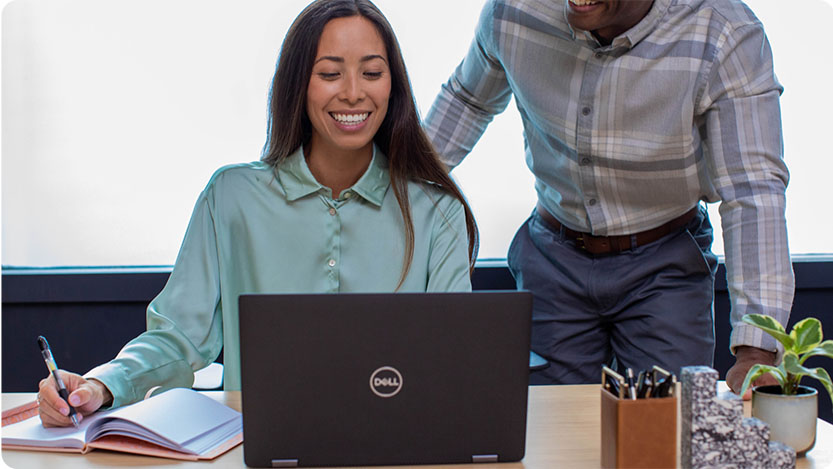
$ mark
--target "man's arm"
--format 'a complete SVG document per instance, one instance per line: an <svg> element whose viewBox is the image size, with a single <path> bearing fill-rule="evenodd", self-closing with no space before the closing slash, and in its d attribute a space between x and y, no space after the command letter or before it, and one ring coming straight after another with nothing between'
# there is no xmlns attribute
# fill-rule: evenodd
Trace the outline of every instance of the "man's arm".
<svg viewBox="0 0 833 469"><path fill-rule="evenodd" d="M739 391L748 369L756 363L776 364L782 352L775 340L758 328L741 322L742 316L748 313L767 314L784 324L788 321L794 293L794 280L787 242L785 211L785 195L789 174L784 163L779 98L782 88L774 76L770 46L760 24L748 24L728 33L715 61L703 98L705 105L706 142L713 183L721 199L720 211L723 230L727 279L731 303L731 321L733 328L730 345L737 361L727 375L727 381L732 390Z"/></svg>
<svg viewBox="0 0 833 469"><path fill-rule="evenodd" d="M494 27L493 2L487 2L483 9L472 44L466 56L439 93L427 115L424 125L426 132L440 155L443 162L449 169L457 166L472 149L494 117L505 109L512 95L504 70L497 57L496 42L493 37Z"/></svg>

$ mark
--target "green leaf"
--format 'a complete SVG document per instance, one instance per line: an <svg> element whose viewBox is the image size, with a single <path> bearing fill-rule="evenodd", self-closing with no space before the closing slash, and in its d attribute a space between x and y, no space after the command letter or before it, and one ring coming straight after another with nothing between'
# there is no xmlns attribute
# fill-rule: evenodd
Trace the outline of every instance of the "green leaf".
<svg viewBox="0 0 833 469"><path fill-rule="evenodd" d="M805 369L799 362L798 355L794 352L790 351L786 351L783 356L782 361L785 370L789 373L798 375L805 374Z"/></svg>
<svg viewBox="0 0 833 469"><path fill-rule="evenodd" d="M824 368L819 367L819 368L810 369L804 368L806 371L805 375L816 379L820 381L824 386L827 391L832 403L833 401L833 383L830 376Z"/></svg>
<svg viewBox="0 0 833 469"><path fill-rule="evenodd" d="M803 364L809 357L814 356L825 356L833 359L833 340L828 340L823 342L816 347L805 354L801 357L800 363Z"/></svg>
<svg viewBox="0 0 833 469"><path fill-rule="evenodd" d="M833 381L831 381L831 378L825 369L820 367L812 370L814 371L814 375L811 375L820 381L824 386L827 391L832 403L833 403Z"/></svg>
<svg viewBox="0 0 833 469"><path fill-rule="evenodd" d="M799 359L798 355L791 351L786 351L783 356L779 368L783 370L787 377L787 385L784 389L784 394L792 394L794 390L790 385L798 385L801 378L805 373L803 366L799 363Z"/></svg>
<svg viewBox="0 0 833 469"><path fill-rule="evenodd" d="M822 342L822 326L818 319L810 317L800 321L793 326L790 336L794 341L794 349L797 354L802 354L814 349Z"/></svg>
<svg viewBox="0 0 833 469"><path fill-rule="evenodd" d="M786 350L793 350L794 341L793 338L788 335L782 325L776 320L769 316L757 314L747 314L742 317L742 321L762 329L763 330L772 336L782 344Z"/></svg>
<svg viewBox="0 0 833 469"><path fill-rule="evenodd" d="M800 382L802 376L811 375L812 371L804 367L800 364L798 355L790 351L786 351L783 357L781 365L787 374L788 379L787 386L783 388L784 394L791 395L795 393L796 389Z"/></svg>
<svg viewBox="0 0 833 469"><path fill-rule="evenodd" d="M756 364L749 369L743 384L740 394L742 396L753 382L764 374L769 373L773 375L778 380L779 384L783 387L786 381L786 377L779 368L773 366L761 364Z"/></svg>

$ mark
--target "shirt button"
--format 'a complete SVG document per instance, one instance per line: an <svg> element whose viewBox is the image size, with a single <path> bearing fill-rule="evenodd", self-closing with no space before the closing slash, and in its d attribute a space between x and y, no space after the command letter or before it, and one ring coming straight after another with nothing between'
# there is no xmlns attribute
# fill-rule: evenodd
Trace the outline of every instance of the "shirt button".
<svg viewBox="0 0 833 469"><path fill-rule="evenodd" d="M346 198L346 199L351 197L352 193L351 192L347 192L344 194L344 198Z"/></svg>
<svg viewBox="0 0 833 469"><path fill-rule="evenodd" d="M582 158L580 164L580 165L585 166L586 166L590 165L591 161L591 159L589 158Z"/></svg>
<svg viewBox="0 0 833 469"><path fill-rule="evenodd" d="M602 59L604 56L605 55L600 52L596 52L594 55L596 59Z"/></svg>
<svg viewBox="0 0 833 469"><path fill-rule="evenodd" d="M588 202L589 205L592 206L596 205L597 201L596 199L590 199Z"/></svg>
<svg viewBox="0 0 833 469"><path fill-rule="evenodd" d="M337 262L333 259L331 259L328 261L328 265L331 267L334 267L336 263Z"/></svg>
<svg viewBox="0 0 833 469"><path fill-rule="evenodd" d="M334 208L330 208L329 210L329 214L331 215L335 215L336 214L336 210Z"/></svg>
<svg viewBox="0 0 833 469"><path fill-rule="evenodd" d="M582 108L581 112L583 116L587 116L591 114L592 112L592 108L588 106L584 106L586 107Z"/></svg>

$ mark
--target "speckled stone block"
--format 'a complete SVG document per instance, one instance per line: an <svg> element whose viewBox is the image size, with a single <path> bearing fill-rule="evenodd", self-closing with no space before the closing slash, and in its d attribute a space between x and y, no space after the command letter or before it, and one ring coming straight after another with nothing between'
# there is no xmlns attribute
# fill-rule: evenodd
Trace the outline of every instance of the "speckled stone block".
<svg viewBox="0 0 833 469"><path fill-rule="evenodd" d="M730 461L730 452L726 451L725 444L726 440L719 441L707 439L700 439L693 445L691 454L688 458L681 460L683 468L705 469L708 468L727 468L732 464L737 465Z"/></svg>
<svg viewBox="0 0 833 469"><path fill-rule="evenodd" d="M685 439L681 441L682 456L693 463L691 467L703 467L735 461L729 454L732 450L725 443L732 443L741 427L743 417L742 408L742 401L728 400L713 398L709 400L684 403L691 411L688 420L683 417L683 435Z"/></svg>
<svg viewBox="0 0 833 469"><path fill-rule="evenodd" d="M741 424L734 430L728 433L710 433L704 432L694 435L699 437L692 444L693 452L691 462L691 467L698 468L712 468L717 467L726 469L734 467L746 469L766 469L770 468L768 443L769 427L758 419L741 419Z"/></svg>
<svg viewBox="0 0 833 469"><path fill-rule="evenodd" d="M771 441L768 445L770 456L769 460L771 469L794 469L796 465L796 454L793 448L783 443L776 441Z"/></svg>
<svg viewBox="0 0 833 469"><path fill-rule="evenodd" d="M682 430L681 439L681 461L683 468L704 469L709 468L742 469L795 468L795 451L780 443L769 443L770 432L769 425L755 418L743 418L743 400L732 393L718 399L716 389L718 373L709 367L684 367L681 373L682 390L681 397Z"/></svg>
<svg viewBox="0 0 833 469"><path fill-rule="evenodd" d="M714 369L702 366L682 368L680 378L682 386L681 397L681 460L684 468L693 467L703 467L702 464L719 464L721 448L714 441L703 434L704 429L711 428L709 421L712 417L714 404L717 391L716 387L718 374Z"/></svg>
<svg viewBox="0 0 833 469"><path fill-rule="evenodd" d="M725 399L713 398L706 401L695 401L690 403L690 414L691 430L692 434L700 432L704 432L714 439L723 440L730 438L732 434L741 428L743 417L743 402L740 398L734 399Z"/></svg>
<svg viewBox="0 0 833 469"><path fill-rule="evenodd" d="M768 469L771 467L769 445L770 430L768 425L759 419L753 418L744 418L740 427L736 433L732 442L725 445L728 460L739 464L739 466L750 469Z"/></svg>
<svg viewBox="0 0 833 469"><path fill-rule="evenodd" d="M682 401L698 401L709 400L717 396L717 385L718 375L717 371L709 367L703 366L692 366L690 367L683 367L681 371L680 381L682 384Z"/></svg>

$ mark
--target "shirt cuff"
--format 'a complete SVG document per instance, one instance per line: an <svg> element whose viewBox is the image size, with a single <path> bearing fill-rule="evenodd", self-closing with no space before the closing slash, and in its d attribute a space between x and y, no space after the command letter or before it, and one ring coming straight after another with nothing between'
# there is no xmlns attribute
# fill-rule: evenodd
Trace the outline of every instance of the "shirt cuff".
<svg viewBox="0 0 833 469"><path fill-rule="evenodd" d="M733 326L730 342L730 351L734 355L738 346L750 346L776 353L775 363L776 367L781 361L784 353L783 346L771 336L759 328L745 323L740 323Z"/></svg>
<svg viewBox="0 0 833 469"><path fill-rule="evenodd" d="M120 366L109 363L105 363L94 368L84 375L84 379L96 379L106 386L114 398L109 408L116 408L133 402L132 397L133 393L126 373Z"/></svg>

